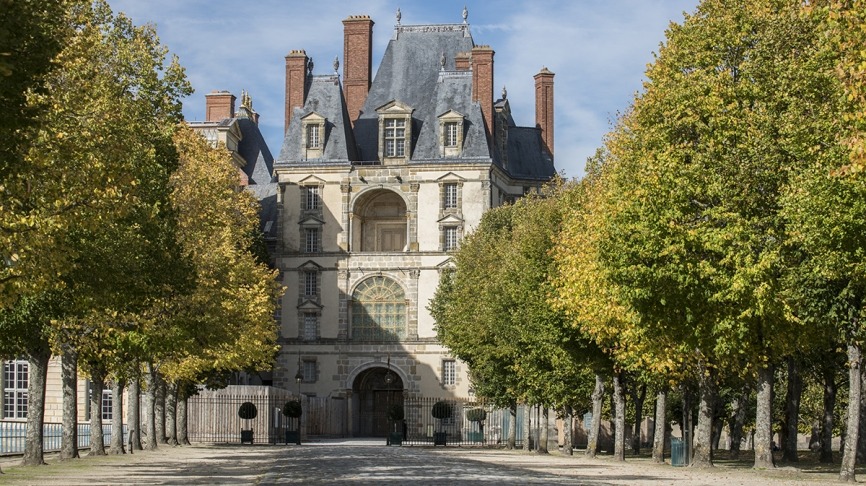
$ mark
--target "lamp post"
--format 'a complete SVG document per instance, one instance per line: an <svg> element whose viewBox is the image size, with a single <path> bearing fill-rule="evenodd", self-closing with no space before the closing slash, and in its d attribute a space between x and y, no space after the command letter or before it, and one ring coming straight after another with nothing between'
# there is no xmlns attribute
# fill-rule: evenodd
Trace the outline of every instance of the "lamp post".
<svg viewBox="0 0 866 486"><path fill-rule="evenodd" d="M390 359L390 353L388 353L387 360L387 371L384 377L384 381L386 389L386 401L387 405L386 408L386 421L390 421L390 417L392 401L392 396L391 385L394 381L394 375L391 370ZM392 431L390 426L388 429L388 438L385 445L391 445L391 441ZM393 426L396 427L396 421Z"/></svg>
<svg viewBox="0 0 866 486"><path fill-rule="evenodd" d="M301 368L301 364L300 349L298 351L298 359L297 363L298 367L298 370L295 376L295 380L297 385L297 400L300 409L301 401L301 395L300 391L301 383L303 379L303 373ZM297 444L300 444L300 421L301 419L299 415L296 419L297 440Z"/></svg>

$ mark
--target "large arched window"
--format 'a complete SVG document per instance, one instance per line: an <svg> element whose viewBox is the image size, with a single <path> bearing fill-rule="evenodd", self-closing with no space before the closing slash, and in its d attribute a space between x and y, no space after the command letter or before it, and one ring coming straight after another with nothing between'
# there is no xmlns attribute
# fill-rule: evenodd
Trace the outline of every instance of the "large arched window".
<svg viewBox="0 0 866 486"><path fill-rule="evenodd" d="M405 294L401 286L393 280L385 277L377 276L365 280L358 285L352 296L352 307L351 311L352 335L352 340L381 341L392 341L404 339L406 335L406 307Z"/></svg>

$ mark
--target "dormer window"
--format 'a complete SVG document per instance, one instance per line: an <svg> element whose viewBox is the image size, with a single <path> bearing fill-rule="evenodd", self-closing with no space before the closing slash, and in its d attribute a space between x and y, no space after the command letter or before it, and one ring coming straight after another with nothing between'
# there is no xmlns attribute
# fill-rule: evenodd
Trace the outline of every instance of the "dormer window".
<svg viewBox="0 0 866 486"><path fill-rule="evenodd" d="M305 159L319 159L323 157L325 141L325 125L326 119L314 111L301 118L303 131L302 150Z"/></svg>
<svg viewBox="0 0 866 486"><path fill-rule="evenodd" d="M405 151L406 119L389 118L385 120L385 157L405 157Z"/></svg>
<svg viewBox="0 0 866 486"><path fill-rule="evenodd" d="M320 149L320 125L316 124L309 124L306 128L306 145L307 149Z"/></svg>
<svg viewBox="0 0 866 486"><path fill-rule="evenodd" d="M445 157L455 157L460 155L462 151L464 127L464 119L463 115L453 110L450 110L438 116L439 121L440 141L440 156Z"/></svg>
<svg viewBox="0 0 866 486"><path fill-rule="evenodd" d="M378 152L379 158L384 165L403 163L407 162L411 157L412 131L412 120L411 115L414 110L400 101L394 100L380 107L376 110L379 116L379 147Z"/></svg>
<svg viewBox="0 0 866 486"><path fill-rule="evenodd" d="M459 125L455 122L448 122L444 124L445 130L444 136L445 140L444 146L447 148L454 148L458 147L458 131Z"/></svg>

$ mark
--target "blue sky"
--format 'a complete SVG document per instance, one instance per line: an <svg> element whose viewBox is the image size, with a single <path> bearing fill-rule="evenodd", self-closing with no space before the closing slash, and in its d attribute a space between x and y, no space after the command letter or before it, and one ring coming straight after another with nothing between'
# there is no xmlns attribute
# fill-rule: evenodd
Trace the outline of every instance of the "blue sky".
<svg viewBox="0 0 866 486"><path fill-rule="evenodd" d="M285 55L292 49L303 49L315 60L314 74L331 74L334 57L339 55L342 66L343 45L342 20L351 15L368 14L374 21L374 74L392 33L398 6L402 13L402 24L461 23L464 4L468 8L471 33L476 44L489 44L495 51L495 96L506 86L515 122L522 126L534 126L534 75L544 66L555 72L555 166L569 177L582 177L586 158L596 151L617 115L628 108L636 92L641 90L646 65L652 62L671 20L681 24L684 12L693 12L699 0L529 0L466 1L318 0L310 3L293 0L262 0L242 2L223 0L108 0L114 10L126 12L137 24L154 23L163 44L179 57L196 92L184 101L184 116L189 120L203 120L205 112L204 95L213 90L227 90L239 97L242 89L250 92L255 110L261 115L260 126L273 155L277 157L282 141L284 110Z"/></svg>

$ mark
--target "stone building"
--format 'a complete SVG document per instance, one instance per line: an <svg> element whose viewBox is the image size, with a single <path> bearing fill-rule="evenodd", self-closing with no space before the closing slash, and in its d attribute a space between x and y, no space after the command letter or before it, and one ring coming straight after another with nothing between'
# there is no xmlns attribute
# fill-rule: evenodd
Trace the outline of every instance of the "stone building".
<svg viewBox="0 0 866 486"><path fill-rule="evenodd" d="M439 342L427 306L436 289L442 269L451 265L450 253L459 246L460 239L478 225L484 211L537 190L553 176L553 74L545 68L535 75L537 127L519 127L514 124L504 87L500 99L494 99L494 49L474 43L464 9L462 24L401 25L399 15L375 77L371 77L373 21L369 16L351 16L344 20L344 54L342 68L335 58L331 74L314 74L313 62L303 50L292 50L286 57L285 138L273 168L277 183L275 260L286 288L280 315L282 349L274 369L274 385L313 396L345 401L350 436L385 435L384 406L409 396L468 397L472 394L466 366L453 358Z"/></svg>

